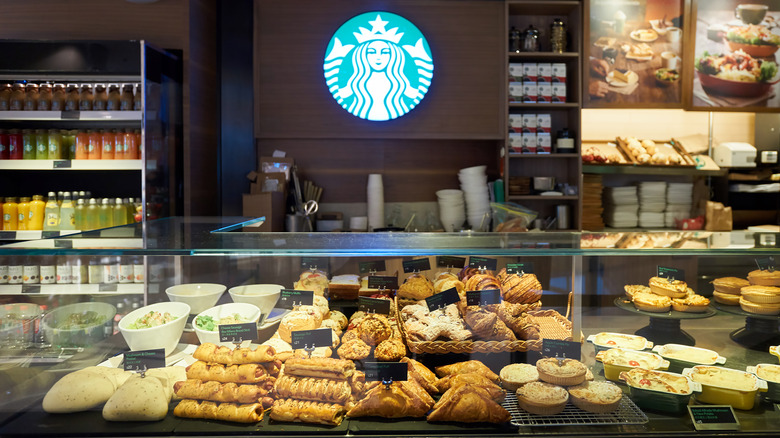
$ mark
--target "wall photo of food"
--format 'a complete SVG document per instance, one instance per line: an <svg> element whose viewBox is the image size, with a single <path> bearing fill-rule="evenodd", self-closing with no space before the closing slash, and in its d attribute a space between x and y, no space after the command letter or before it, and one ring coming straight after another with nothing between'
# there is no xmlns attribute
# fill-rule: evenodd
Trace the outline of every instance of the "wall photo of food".
<svg viewBox="0 0 780 438"><path fill-rule="evenodd" d="M584 107L681 107L682 103L683 29L685 24L683 0L592 0L586 4L589 20L585 51L587 58L584 78L587 87L584 99Z"/></svg>
<svg viewBox="0 0 780 438"><path fill-rule="evenodd" d="M780 1L700 0L694 3L695 19L695 43L693 65L694 71L690 104L691 109L780 110L779 81L777 51L780 46Z"/></svg>

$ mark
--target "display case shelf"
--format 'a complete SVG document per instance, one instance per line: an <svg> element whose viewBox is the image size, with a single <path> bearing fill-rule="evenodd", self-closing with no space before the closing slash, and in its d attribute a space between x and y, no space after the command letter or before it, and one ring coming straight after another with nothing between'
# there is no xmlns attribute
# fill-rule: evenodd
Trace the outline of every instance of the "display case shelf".
<svg viewBox="0 0 780 438"><path fill-rule="evenodd" d="M143 111L0 111L0 121L93 121L143 121Z"/></svg>
<svg viewBox="0 0 780 438"><path fill-rule="evenodd" d="M0 170L80 170L142 170L143 166L143 162L139 159L123 160L99 160L0 160Z"/></svg>
<svg viewBox="0 0 780 438"><path fill-rule="evenodd" d="M509 109L514 108L533 109L538 110L545 109L566 109L579 108L579 104L575 102L555 103L532 103L512 102L508 102Z"/></svg>
<svg viewBox="0 0 780 438"><path fill-rule="evenodd" d="M8 284L0 285L0 295L23 295L27 296L38 295L91 295L110 294L135 295L144 294L144 284L140 283L136 284L120 284L115 284Z"/></svg>
<svg viewBox="0 0 780 438"><path fill-rule="evenodd" d="M582 172L586 174L616 174L639 175L681 176L722 176L727 173L727 169L709 170L696 169L691 167L659 166L625 165L589 165L583 164L582 168Z"/></svg>
<svg viewBox="0 0 780 438"><path fill-rule="evenodd" d="M575 52L564 52L560 53L556 52L508 52L508 57L512 60L527 60L542 59L546 61L562 60L563 61L571 59L575 59L579 57L579 53Z"/></svg>
<svg viewBox="0 0 780 438"><path fill-rule="evenodd" d="M534 154L528 153L510 153L509 156L510 159L516 159L523 158L521 159L530 158L534 159L537 158L579 158L581 154L571 153L558 153L542 154L538 153Z"/></svg>

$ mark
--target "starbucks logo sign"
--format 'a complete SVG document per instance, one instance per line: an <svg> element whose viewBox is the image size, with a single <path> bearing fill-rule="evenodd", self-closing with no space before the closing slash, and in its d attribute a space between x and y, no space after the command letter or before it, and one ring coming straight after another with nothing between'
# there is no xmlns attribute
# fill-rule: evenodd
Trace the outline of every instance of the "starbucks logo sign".
<svg viewBox="0 0 780 438"><path fill-rule="evenodd" d="M416 26L401 16L386 12L369 12L354 17L343 24L333 36L326 50L323 67L326 85L336 101L348 112L360 118L373 121L385 121L395 119L408 113L420 103L431 85L434 66L430 49L425 38Z"/></svg>

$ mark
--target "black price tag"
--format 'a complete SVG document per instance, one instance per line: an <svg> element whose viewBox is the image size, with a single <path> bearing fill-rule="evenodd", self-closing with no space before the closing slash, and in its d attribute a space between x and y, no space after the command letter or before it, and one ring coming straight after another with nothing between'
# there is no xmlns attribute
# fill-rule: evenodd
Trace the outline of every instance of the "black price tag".
<svg viewBox="0 0 780 438"><path fill-rule="evenodd" d="M306 305L313 305L313 292L311 291L292 290L288 289L282 289L281 291L279 300L276 307L286 309L291 309L295 307Z"/></svg>
<svg viewBox="0 0 780 438"><path fill-rule="evenodd" d="M372 272L376 272L385 271L386 269L385 260L377 260L379 261L359 262L359 273L364 274Z"/></svg>
<svg viewBox="0 0 780 438"><path fill-rule="evenodd" d="M578 360L581 358L581 344L578 342L550 339L542 339L542 356L549 357L568 358Z"/></svg>
<svg viewBox="0 0 780 438"><path fill-rule="evenodd" d="M467 291L466 294L467 306L482 306L496 304L500 304L501 299L500 296L500 290L496 289L485 289L487 290L473 291Z"/></svg>
<svg viewBox="0 0 780 438"><path fill-rule="evenodd" d="M364 366L365 377L366 381L406 381L408 378L408 364L401 362L367 362Z"/></svg>
<svg viewBox="0 0 780 438"><path fill-rule="evenodd" d="M368 277L368 289L381 289L396 290L398 287L398 280L396 276L378 276L374 275Z"/></svg>
<svg viewBox="0 0 780 438"><path fill-rule="evenodd" d="M506 265L506 272L509 274L530 274L534 272L533 263L529 262L523 263L514 263Z"/></svg>
<svg viewBox="0 0 780 438"><path fill-rule="evenodd" d="M306 269L311 269L320 270L325 272L329 272L329 257L301 257L301 268Z"/></svg>
<svg viewBox="0 0 780 438"><path fill-rule="evenodd" d="M61 114L61 119L64 120L79 120L80 118L80 111L74 111L70 110L72 111L62 111Z"/></svg>
<svg viewBox="0 0 780 438"><path fill-rule="evenodd" d="M291 333L291 344L293 349L312 349L318 347L332 347L333 343L333 330L329 328L323 328L321 329L293 331Z"/></svg>
<svg viewBox="0 0 780 438"><path fill-rule="evenodd" d="M160 368L165 367L165 349L153 349L151 350L145 350L129 352L124 353L124 371L144 371L153 368Z"/></svg>
<svg viewBox="0 0 780 438"><path fill-rule="evenodd" d="M22 285L22 293L25 294L36 294L41 293L41 286L39 285Z"/></svg>
<svg viewBox="0 0 780 438"><path fill-rule="evenodd" d="M445 307L451 304L457 303L460 299L457 289L453 287L442 292L431 296L425 299L429 311L434 311L441 308Z"/></svg>
<svg viewBox="0 0 780 438"><path fill-rule="evenodd" d="M57 248L72 248L73 244L72 240L68 239L55 239L54 242L54 247ZM43 236L43 238L52 237L57 237L55 236L45 236L45 231Z"/></svg>
<svg viewBox="0 0 780 438"><path fill-rule="evenodd" d="M759 270L772 272L776 269L775 260L773 256L769 256L767 257L755 258L756 263L758 266Z"/></svg>
<svg viewBox="0 0 780 438"><path fill-rule="evenodd" d="M497 269L497 261L496 259L481 257L469 257L469 267L494 271Z"/></svg>
<svg viewBox="0 0 780 438"><path fill-rule="evenodd" d="M408 261L402 261L403 269L404 273L418 272L430 270L430 262L428 258L419 259Z"/></svg>
<svg viewBox="0 0 780 438"><path fill-rule="evenodd" d="M696 430L740 430L740 424L734 413L733 408L729 405L689 405L688 409L691 419Z"/></svg>
<svg viewBox="0 0 780 438"><path fill-rule="evenodd" d="M389 299L373 298L360 296L358 299L358 310L367 313L374 313L388 315L390 312L390 306L391 302Z"/></svg>
<svg viewBox="0 0 780 438"><path fill-rule="evenodd" d="M98 288L99 292L117 292L118 290L118 284L116 283L102 283L98 285Z"/></svg>
<svg viewBox="0 0 780 438"><path fill-rule="evenodd" d="M228 324L218 325L220 342L231 342L238 343L249 340L258 340L257 325L254 321L250 323Z"/></svg>
<svg viewBox="0 0 780 438"><path fill-rule="evenodd" d="M440 256L436 258L437 267L448 268L463 268L465 265L466 259L462 257L450 256Z"/></svg>
<svg viewBox="0 0 780 438"><path fill-rule="evenodd" d="M53 163L53 169L62 169L71 168L71 161L69 160L54 160Z"/></svg>
<svg viewBox="0 0 780 438"><path fill-rule="evenodd" d="M657 266L657 276L663 278L671 280L678 280L685 281L685 275L684 270L669 267Z"/></svg>

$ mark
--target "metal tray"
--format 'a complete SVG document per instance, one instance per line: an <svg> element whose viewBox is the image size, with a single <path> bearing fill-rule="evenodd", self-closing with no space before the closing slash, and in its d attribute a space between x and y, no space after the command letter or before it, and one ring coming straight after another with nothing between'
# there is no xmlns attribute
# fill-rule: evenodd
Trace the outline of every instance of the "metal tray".
<svg viewBox="0 0 780 438"><path fill-rule="evenodd" d="M624 425L643 424L649 422L648 418L628 397L624 395L617 410L611 413L603 414L597 414L584 411L569 403L560 414L547 416L532 414L523 410L518 407L516 395L512 393L508 393L502 405L510 412L512 418L511 424L520 427L553 426Z"/></svg>

